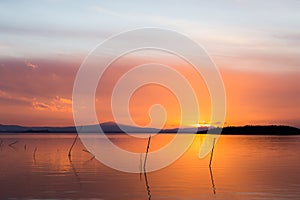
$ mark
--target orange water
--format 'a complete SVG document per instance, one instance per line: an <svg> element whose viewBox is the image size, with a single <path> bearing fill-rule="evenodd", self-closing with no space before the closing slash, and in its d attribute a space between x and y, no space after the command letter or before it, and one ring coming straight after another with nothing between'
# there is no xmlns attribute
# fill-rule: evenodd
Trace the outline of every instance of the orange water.
<svg viewBox="0 0 300 200"><path fill-rule="evenodd" d="M94 158L88 153L81 150L85 148L78 139L72 152L72 160L68 160L68 151L75 135L58 134L36 135L23 135L9 134L0 136L3 142L0 152L0 199L111 199L122 200L161 199L165 200L210 199L300 199L300 136L222 136L215 148L212 164L212 168L208 168L209 156L203 159L198 158L199 147L204 135L198 135L190 149L178 160L170 166L155 172L144 174L130 174L117 171L105 166ZM134 139L120 135L113 135L110 139L122 148L136 152L145 151L148 139L140 140ZM159 148L172 139L173 135L163 135L154 137L151 141L150 151ZM19 141L11 147L7 145L15 141ZM35 157L33 152L37 146Z"/></svg>

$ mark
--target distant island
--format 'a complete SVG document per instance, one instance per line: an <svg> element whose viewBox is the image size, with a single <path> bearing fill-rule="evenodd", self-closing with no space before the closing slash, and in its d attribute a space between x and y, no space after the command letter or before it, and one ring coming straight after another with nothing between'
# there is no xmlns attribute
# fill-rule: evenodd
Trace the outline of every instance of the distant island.
<svg viewBox="0 0 300 200"><path fill-rule="evenodd" d="M222 130L222 134L225 135L300 135L300 129L299 129L295 127L280 125L264 125L266 126L258 125L248 125L244 126L238 126L224 127ZM203 134L207 133L207 129L205 132L205 130L203 131L198 131L199 134ZM214 129L210 130L213 134L214 130ZM219 128L215 128L215 130L217 129Z"/></svg>
<svg viewBox="0 0 300 200"><path fill-rule="evenodd" d="M280 125L264 125L266 126L258 125L248 125L244 126L233 126L225 127L221 130L223 135L300 135L300 129L295 127ZM0 133L4 134L5 133L77 133L75 126L61 127L30 127L14 125L0 125ZM119 125L115 123L111 122L104 122L106 123L99 124L105 133L125 133L125 131L129 133L177 133L178 128L170 129L165 129L161 130L154 128L143 128L125 125ZM84 126L79 126L81 132L92 133L97 132L98 125L88 125ZM215 132L219 131L220 128L212 127L199 127L197 131L198 134L206 134L209 128L211 134ZM188 128L181 129L181 133L188 133L195 132L196 129Z"/></svg>

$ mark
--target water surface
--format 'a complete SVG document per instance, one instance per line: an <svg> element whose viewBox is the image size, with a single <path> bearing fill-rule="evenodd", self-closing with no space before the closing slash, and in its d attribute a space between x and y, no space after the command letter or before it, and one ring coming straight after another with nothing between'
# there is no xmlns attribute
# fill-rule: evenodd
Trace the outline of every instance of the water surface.
<svg viewBox="0 0 300 200"><path fill-rule="evenodd" d="M199 147L205 135L198 135L190 149L178 160L174 164L156 172L137 174L123 173L109 168L98 161L90 154L84 151L85 148L78 139L72 152L72 159L68 160L68 151L74 139L74 135L62 134L1 134L0 139L3 141L0 148L0 199L112 199L133 200L162 199L166 200L211 199L300 199L300 136L221 136L215 148L213 158L212 167L208 168L209 156L203 159L198 159ZM121 135L111 135L111 140L121 147L125 149L137 152L144 152L147 144L147 139L137 140ZM173 135L162 135L154 137L151 141L150 151L156 150L172 139ZM8 144L18 141L12 145Z"/></svg>

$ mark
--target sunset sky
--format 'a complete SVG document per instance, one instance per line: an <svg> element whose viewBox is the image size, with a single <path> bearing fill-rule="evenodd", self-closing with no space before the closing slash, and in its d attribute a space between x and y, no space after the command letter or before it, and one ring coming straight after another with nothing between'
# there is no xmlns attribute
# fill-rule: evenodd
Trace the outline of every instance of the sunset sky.
<svg viewBox="0 0 300 200"><path fill-rule="evenodd" d="M0 1L0 124L37 125L61 126L73 125L72 106L72 90L76 73L84 59L95 46L109 37L123 31L144 27L155 27L171 29L187 35L205 48L219 69L223 79L227 97L227 110L226 125L267 124L282 124L300 127L300 2L296 0L268 0L264 1L252 0L196 1L162 1L155 3L148 1L88 1L82 2L53 0L31 1L5 1ZM131 102L131 113L137 124L144 125L150 122L147 111L152 104L159 103L165 105L168 112L166 128L178 126L178 102L169 92L156 86L149 86L136 92ZM162 54L146 57L154 52L145 52L141 54L133 54L123 58L114 63L112 73L116 78L123 68L147 61L153 61L153 58L177 68L187 75L199 93L200 105L203 114L199 123L209 123L209 96L203 82L195 82L195 76L187 64L172 56ZM107 113L103 104L99 105L95 99L96 107L102 117L102 121L113 121L112 117ZM104 81L100 87L111 88L113 81ZM162 99L155 98L158 93Z"/></svg>

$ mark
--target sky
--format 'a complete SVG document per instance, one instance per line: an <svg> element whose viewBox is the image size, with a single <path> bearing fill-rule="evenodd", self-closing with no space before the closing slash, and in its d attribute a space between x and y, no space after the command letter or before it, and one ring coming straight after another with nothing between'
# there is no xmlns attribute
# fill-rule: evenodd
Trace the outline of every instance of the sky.
<svg viewBox="0 0 300 200"><path fill-rule="evenodd" d="M136 28L155 27L173 30L186 35L204 47L220 71L226 92L227 102L226 125L267 124L282 124L300 127L300 11L300 2L296 0L268 0L264 1L250 0L194 1L161 1L156 3L152 1L64 1L56 0L26 1L7 1L0 1L0 124L14 124L32 126L58 126L73 125L72 106L72 90L77 71L88 53L100 43L113 35ZM168 112L166 127L178 127L180 113L177 100L170 92L156 86L146 86L136 92L130 103L130 111L136 123L140 125L147 125L149 121L148 110L153 104L161 103ZM198 92L202 114L200 123L210 123L210 109L209 96L203 82L198 83L188 64L170 55L159 54L153 57L159 61L177 68L189 78ZM122 69L141 62L141 55L133 54L116 61L109 77L117 78ZM95 100L98 114L102 121L114 121L103 101L108 103L110 99L99 91ZM112 88L113 81L105 80L99 88ZM146 58L142 61L153 61L153 58ZM144 55L152 55L151 52L144 52ZM157 99L158 94L163 98Z"/></svg>

